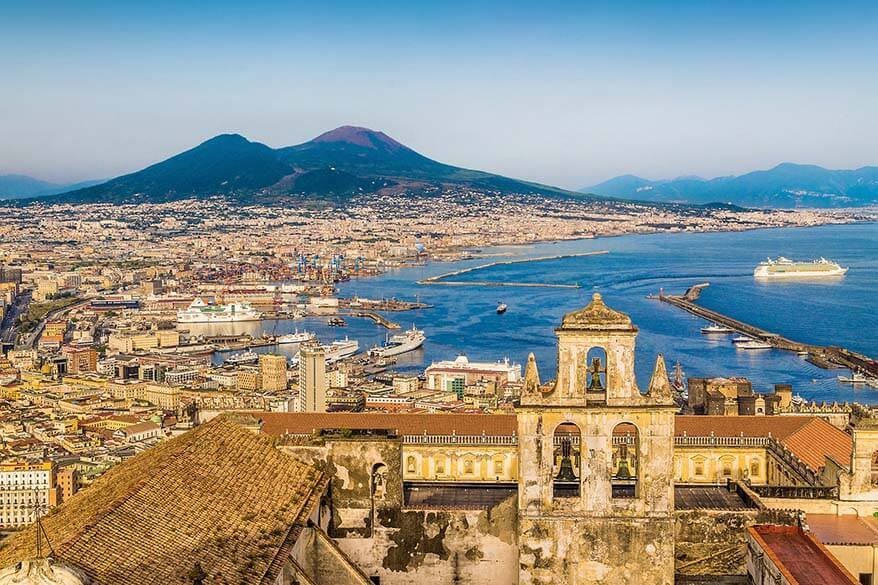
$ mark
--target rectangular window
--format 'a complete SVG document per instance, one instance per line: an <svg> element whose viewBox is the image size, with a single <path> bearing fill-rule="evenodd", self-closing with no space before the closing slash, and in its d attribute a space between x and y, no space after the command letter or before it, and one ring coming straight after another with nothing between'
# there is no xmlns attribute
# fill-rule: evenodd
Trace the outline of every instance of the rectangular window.
<svg viewBox="0 0 878 585"><path fill-rule="evenodd" d="M862 585L872 585L873 582L871 573L859 573L859 583Z"/></svg>

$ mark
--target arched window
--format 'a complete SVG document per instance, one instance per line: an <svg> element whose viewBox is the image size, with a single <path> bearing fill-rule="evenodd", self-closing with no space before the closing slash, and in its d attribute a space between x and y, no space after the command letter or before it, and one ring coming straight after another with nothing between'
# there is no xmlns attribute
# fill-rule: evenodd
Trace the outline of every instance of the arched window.
<svg viewBox="0 0 878 585"><path fill-rule="evenodd" d="M463 467L463 473L469 475L474 474L474 464L472 460L468 458L464 460Z"/></svg>
<svg viewBox="0 0 878 585"><path fill-rule="evenodd" d="M586 391L590 393L596 393L605 392L607 388L607 368L608 362L607 357L607 353L602 347L593 347L587 351L586 360L587 373L586 382Z"/></svg>
<svg viewBox="0 0 878 585"><path fill-rule="evenodd" d="M761 472L761 468L760 463L758 459L755 458L750 461L750 477L756 477L760 476Z"/></svg>
<svg viewBox="0 0 878 585"><path fill-rule="evenodd" d="M444 456L439 456L435 461L435 473L438 475L445 475L445 460Z"/></svg>
<svg viewBox="0 0 878 585"><path fill-rule="evenodd" d="M871 481L873 485L878 485L878 451L875 451L872 456L871 465Z"/></svg>
<svg viewBox="0 0 878 585"><path fill-rule="evenodd" d="M611 474L612 492L613 498L633 498L638 497L639 457L639 435L637 427L630 423L620 423L614 427L612 435L613 452Z"/></svg>
<svg viewBox="0 0 878 585"><path fill-rule="evenodd" d="M555 498L574 497L580 497L580 475L581 463L580 459L581 447L581 433L579 427L572 423L562 423L555 429L553 437L553 473L554 483L553 492Z"/></svg>
<svg viewBox="0 0 878 585"><path fill-rule="evenodd" d="M407 457L406 464L406 469L407 473L412 474L416 473L416 460L414 456L411 455Z"/></svg>
<svg viewBox="0 0 878 585"><path fill-rule="evenodd" d="M703 478L705 474L705 463L704 459L700 457L692 458L692 463L693 475L699 478Z"/></svg>

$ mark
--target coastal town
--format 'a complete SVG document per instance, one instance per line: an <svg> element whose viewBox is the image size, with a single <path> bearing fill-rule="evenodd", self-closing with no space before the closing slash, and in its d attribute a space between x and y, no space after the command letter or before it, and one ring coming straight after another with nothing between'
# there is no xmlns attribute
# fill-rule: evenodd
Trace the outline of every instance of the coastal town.
<svg viewBox="0 0 878 585"><path fill-rule="evenodd" d="M457 193L442 205L409 199L404 206L388 196L340 209L229 208L222 199L122 206L83 205L72 214L67 206L23 208L0 219L0 279L3 356L0 361L4 474L33 469L48 470L51 481L40 484L53 506L89 484L114 465L225 411L308 412L512 413L529 375L513 361L478 362L459 356L432 363L419 373L396 373L396 356L421 347L425 337L419 330L405 331L398 315L425 306L413 301L340 297L335 285L353 277L367 277L402 265L471 257L487 246L661 231L734 230L850 221L853 216L827 212L712 209L693 214L690 208L641 209L637 204L549 201L484 196L465 206ZM789 392L760 397L738 380L695 402L678 395L679 406L713 414L742 412L779 414L822 409L839 424L851 413L851 405L801 405ZM393 335L384 347L360 347L356 340L319 339L304 329L288 335L204 329L203 324L244 324L266 320L319 319L343 328L346 319L366 317ZM14 529L33 521L33 511L18 509L15 494L5 500L3 526Z"/></svg>

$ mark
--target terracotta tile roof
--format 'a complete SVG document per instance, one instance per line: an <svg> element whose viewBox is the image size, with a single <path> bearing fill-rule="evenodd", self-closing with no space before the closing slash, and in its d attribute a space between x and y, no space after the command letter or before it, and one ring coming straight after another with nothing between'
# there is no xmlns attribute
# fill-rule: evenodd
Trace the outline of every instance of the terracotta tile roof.
<svg viewBox="0 0 878 585"><path fill-rule="evenodd" d="M804 463L814 471L818 471L826 465L826 458L830 457L837 463L843 466L849 466L852 449L852 437L819 417L795 416L677 416L675 420L675 436L702 436L733 437L771 437L779 441L789 449Z"/></svg>
<svg viewBox="0 0 878 585"><path fill-rule="evenodd" d="M476 435L511 436L517 432L516 415L486 414L418 414L402 413L396 414L374 413L284 413L256 412L249 414L262 420L264 433L274 436L286 434L309 434L318 429L361 429L394 430L403 435L421 435L425 434L444 435Z"/></svg>
<svg viewBox="0 0 878 585"><path fill-rule="evenodd" d="M750 535L764 550L766 554L791 584L801 585L859 585L859 581L853 577L835 557L812 535L792 526L758 525L747 528Z"/></svg>
<svg viewBox="0 0 878 585"><path fill-rule="evenodd" d="M807 514L807 523L814 535L818 537L821 542L828 545L878 545L878 519L871 517L859 517L851 515L840 516L829 514Z"/></svg>
<svg viewBox="0 0 878 585"><path fill-rule="evenodd" d="M109 470L96 482L45 517L43 522L56 557L83 570L95 582L104 585L189 584L187 575L197 560L208 574L210 583L217 575L225 583L257 584L272 583L278 569L277 554L289 548L288 537L292 528L305 522L327 481L318 470L297 462L275 448L273 439L253 433L221 416L175 439L168 440ZM0 543L0 567L34 556L34 526Z"/></svg>
<svg viewBox="0 0 878 585"><path fill-rule="evenodd" d="M810 421L812 417L786 416L700 416L682 415L675 418L675 436L681 436L685 434L689 436L709 436L712 432L715 436L730 437L764 437L771 436L780 440L794 433Z"/></svg>
<svg viewBox="0 0 878 585"><path fill-rule="evenodd" d="M852 437L824 420L819 418L811 418L809 423L782 440L781 441L807 465L816 471L826 466L827 456L842 466L849 468L853 446Z"/></svg>

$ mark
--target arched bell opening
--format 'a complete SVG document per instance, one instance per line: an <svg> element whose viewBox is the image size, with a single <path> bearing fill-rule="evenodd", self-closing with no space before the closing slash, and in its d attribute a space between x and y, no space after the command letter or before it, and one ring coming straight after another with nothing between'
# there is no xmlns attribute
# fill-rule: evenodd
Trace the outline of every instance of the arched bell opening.
<svg viewBox="0 0 878 585"><path fill-rule="evenodd" d="M639 454L640 448L639 433L637 427L631 423L619 423L613 428L612 439L613 453L611 474L612 494L613 498L634 498L639 497Z"/></svg>
<svg viewBox="0 0 878 585"><path fill-rule="evenodd" d="M553 494L555 498L564 498L579 497L580 493L581 473L581 432L578 426L570 422L561 424L554 430L553 441Z"/></svg>
<svg viewBox="0 0 878 585"><path fill-rule="evenodd" d="M589 349L586 355L586 384L585 391L588 405L597 405L606 403L606 399L608 384L608 366L607 351L601 347L597 346Z"/></svg>

